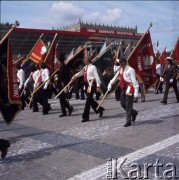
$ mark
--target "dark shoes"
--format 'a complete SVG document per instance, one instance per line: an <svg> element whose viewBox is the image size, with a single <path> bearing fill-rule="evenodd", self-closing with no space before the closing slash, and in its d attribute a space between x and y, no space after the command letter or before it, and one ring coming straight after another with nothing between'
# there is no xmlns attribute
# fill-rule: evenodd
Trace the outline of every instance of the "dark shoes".
<svg viewBox="0 0 179 180"><path fill-rule="evenodd" d="M43 115L47 115L50 110L52 109L49 103L47 108L45 108L44 112L43 110Z"/></svg>
<svg viewBox="0 0 179 180"><path fill-rule="evenodd" d="M4 148L2 149L1 150L2 153L1 154L1 159L4 159L6 157L8 150L8 148Z"/></svg>
<svg viewBox="0 0 179 180"><path fill-rule="evenodd" d="M132 116L132 120L131 118L132 122L135 122L136 118L138 114L138 112L136 112L136 114Z"/></svg>
<svg viewBox="0 0 179 180"><path fill-rule="evenodd" d="M85 122L89 121L89 118L83 118L81 122Z"/></svg>
<svg viewBox="0 0 179 180"><path fill-rule="evenodd" d="M48 114L48 112L44 112L41 114L46 115Z"/></svg>
<svg viewBox="0 0 179 180"><path fill-rule="evenodd" d="M165 101L161 101L162 104L166 105L168 103Z"/></svg>
<svg viewBox="0 0 179 180"><path fill-rule="evenodd" d="M68 116L66 114L63 114L59 115L59 117L63 117Z"/></svg>
<svg viewBox="0 0 179 180"><path fill-rule="evenodd" d="M103 115L103 111L105 110L101 110L99 113L99 117L102 117Z"/></svg>
<svg viewBox="0 0 179 180"><path fill-rule="evenodd" d="M1 157L2 159L6 157L8 150L8 149L10 146L10 142L8 140L0 139L0 145Z"/></svg>
<svg viewBox="0 0 179 180"><path fill-rule="evenodd" d="M68 115L69 117L71 115L73 111L73 107L71 106L69 110Z"/></svg>
<svg viewBox="0 0 179 180"><path fill-rule="evenodd" d="M37 110L33 110L32 112L39 112L38 108Z"/></svg>
<svg viewBox="0 0 179 180"><path fill-rule="evenodd" d="M131 126L131 122L126 122L128 123L124 124L124 128L125 127Z"/></svg>

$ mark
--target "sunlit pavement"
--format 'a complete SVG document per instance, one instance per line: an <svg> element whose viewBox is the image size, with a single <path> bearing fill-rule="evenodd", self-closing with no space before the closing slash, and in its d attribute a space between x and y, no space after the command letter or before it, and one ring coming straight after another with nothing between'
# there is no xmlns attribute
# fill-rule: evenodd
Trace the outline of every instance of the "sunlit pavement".
<svg viewBox="0 0 179 180"><path fill-rule="evenodd" d="M89 122L82 123L81 118L85 102L84 100L70 100L70 104L75 108L71 116L59 118L61 112L60 107L59 100L49 99L52 109L48 115L42 115L42 109L38 112L32 114L32 110L26 109L17 115L13 123L9 126L6 125L0 115L0 138L8 139L12 143L7 156L4 160L0 160L0 179L11 179L15 180L24 179L58 179L62 180L71 179L105 179L109 172L107 167L107 163L110 158L114 159L118 158L118 163L126 158L123 168L126 174L130 172L132 163L138 164L141 168L141 176L144 176L144 164L154 164L160 163L164 166L159 169L159 174L163 179L165 171L172 168L165 166L171 162L176 168L175 176L179 176L179 104L176 103L175 95L173 91L169 93L168 104L164 105L160 103L164 94L155 94L154 90L150 90L146 97L146 102L141 102L139 98L138 103L134 103L134 107L139 113L135 123L131 126L126 128L122 127L125 123L125 111L121 108L120 101L115 101L114 94L110 95L102 104L105 109L103 117L101 118L91 110L90 118ZM149 179L156 179L154 167L149 170ZM123 179L122 175L118 170L117 174L111 173L119 179ZM167 175L170 176L172 172Z"/></svg>

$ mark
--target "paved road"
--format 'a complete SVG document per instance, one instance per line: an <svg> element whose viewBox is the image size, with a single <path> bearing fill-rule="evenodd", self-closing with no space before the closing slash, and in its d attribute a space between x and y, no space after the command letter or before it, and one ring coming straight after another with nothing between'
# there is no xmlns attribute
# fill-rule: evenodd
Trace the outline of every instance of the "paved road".
<svg viewBox="0 0 179 180"><path fill-rule="evenodd" d="M120 179L125 179L124 174L122 174L119 168L116 171L114 164L119 165L124 159L123 168L125 175L130 175L131 170L138 165L138 169L131 175L138 178L139 168L142 178L146 177L145 164L153 166L147 170L149 179L156 179L157 174L155 170L156 165L161 164L164 166L159 168L159 174L164 180L171 175L173 180L179 176L179 106L176 101L173 91L169 94L168 104L163 106L160 102L164 94L155 94L152 89L146 96L146 102L139 102L134 104L134 108L139 111L135 124L130 127L124 128L125 118L125 112L121 107L119 101L115 101L113 94L106 99L103 105L106 109L103 118L99 118L91 109L90 121L85 123L81 123L81 115L83 111L85 101L72 99L70 102L74 108L72 116L60 118L58 117L61 112L58 100L49 100L52 105L52 109L48 115L42 115L42 112L32 113L32 111L27 109L18 114L13 122L9 127L5 124L0 115L0 137L8 139L12 142L8 155L6 159L0 161L0 179L12 180L27 179L33 179L38 180L43 179L47 180L54 179L64 180L69 179L80 179L84 180L101 179L105 179L111 175ZM115 170L111 173L110 169L111 157L113 164L112 169ZM165 172L170 169L168 174ZM118 157L118 161L114 160Z"/></svg>

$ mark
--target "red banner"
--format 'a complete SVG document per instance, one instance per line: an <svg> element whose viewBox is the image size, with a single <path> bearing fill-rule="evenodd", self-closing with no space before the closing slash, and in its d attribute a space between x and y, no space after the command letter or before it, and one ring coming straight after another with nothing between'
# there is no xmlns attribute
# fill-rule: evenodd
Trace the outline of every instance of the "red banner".
<svg viewBox="0 0 179 180"><path fill-rule="evenodd" d="M48 50L51 52L48 52L45 62L45 63L47 66L47 67L52 75L53 71L54 73L54 63L55 55L56 47L56 43L53 43L51 48Z"/></svg>
<svg viewBox="0 0 179 180"><path fill-rule="evenodd" d="M47 53L47 49L45 45L42 40L43 39L39 39L36 43L32 50L31 51L29 58L36 63L40 63L40 62L44 61L45 58Z"/></svg>
<svg viewBox="0 0 179 180"><path fill-rule="evenodd" d="M0 111L6 123L11 123L17 113L21 110L21 100L19 96L18 90L18 86L17 82L16 73L15 69L13 65L12 56L11 46L10 45L9 38L7 38L0 46Z"/></svg>
<svg viewBox="0 0 179 180"><path fill-rule="evenodd" d="M12 51L11 46L9 41L8 40L7 53L7 63L8 79L8 94L9 102L13 104L16 103L21 103L21 99L18 92L18 85L16 71L14 64L13 66Z"/></svg>
<svg viewBox="0 0 179 180"><path fill-rule="evenodd" d="M165 67L166 65L166 60L165 62L166 56L166 48L165 48L161 55L160 55L158 59L160 64L164 65Z"/></svg>
<svg viewBox="0 0 179 180"><path fill-rule="evenodd" d="M175 47L171 55L171 57L175 59L177 61L179 61L179 37L176 43Z"/></svg>
<svg viewBox="0 0 179 180"><path fill-rule="evenodd" d="M154 55L152 43L150 33L150 31L148 31L140 40L139 42L132 52L128 59L128 62L131 67L135 69L137 76L143 82L145 86L145 89L146 91L155 83L156 79L156 67L154 59Z"/></svg>

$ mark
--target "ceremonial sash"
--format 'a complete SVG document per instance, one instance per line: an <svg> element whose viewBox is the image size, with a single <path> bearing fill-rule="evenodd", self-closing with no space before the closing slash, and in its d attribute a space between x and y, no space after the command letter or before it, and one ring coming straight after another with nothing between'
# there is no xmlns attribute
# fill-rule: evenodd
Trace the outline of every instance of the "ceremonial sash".
<svg viewBox="0 0 179 180"><path fill-rule="evenodd" d="M124 73L123 70L121 74L119 71L120 77L120 81L119 85L122 90L127 84L126 96L127 95L132 95L134 93L134 89L133 84L128 82L124 80L123 73Z"/></svg>

